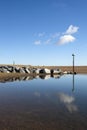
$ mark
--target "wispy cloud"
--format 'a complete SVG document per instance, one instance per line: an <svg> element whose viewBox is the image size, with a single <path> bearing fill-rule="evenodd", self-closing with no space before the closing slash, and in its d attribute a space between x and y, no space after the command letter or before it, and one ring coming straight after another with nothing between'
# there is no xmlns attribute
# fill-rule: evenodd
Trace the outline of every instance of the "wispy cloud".
<svg viewBox="0 0 87 130"><path fill-rule="evenodd" d="M33 43L36 45L40 45L41 43L41 41L39 40L37 40Z"/></svg>
<svg viewBox="0 0 87 130"><path fill-rule="evenodd" d="M40 39L38 41L37 39L34 43L35 45L39 45L42 44L43 45L44 44L57 43L57 45L64 45L65 44L74 42L76 39L76 37L72 35L78 32L79 27L71 25L70 25L64 33L61 33L61 36L59 32L56 32L52 34L47 34L44 32L40 33L36 33L38 34L34 37L38 36L36 37Z"/></svg>
<svg viewBox="0 0 87 130"><path fill-rule="evenodd" d="M50 43L52 39L51 38L49 39L44 42L45 44L49 44Z"/></svg>
<svg viewBox="0 0 87 130"><path fill-rule="evenodd" d="M65 35L61 36L57 44L63 45L64 44L69 43L75 41L75 37L74 37L71 35Z"/></svg>
<svg viewBox="0 0 87 130"><path fill-rule="evenodd" d="M41 32L43 33L39 33L38 36L39 37L43 37L45 34L45 32Z"/></svg>
<svg viewBox="0 0 87 130"><path fill-rule="evenodd" d="M37 33L37 32L32 35L35 37L40 37L38 38L45 36L45 32L41 32Z"/></svg>
<svg viewBox="0 0 87 130"><path fill-rule="evenodd" d="M60 33L57 32L57 33L52 34L51 38L52 36L53 40L54 38L58 38L60 34Z"/></svg>
<svg viewBox="0 0 87 130"><path fill-rule="evenodd" d="M59 36L59 33L58 32L51 34L47 34L45 32L39 33L37 34L36 32L34 36L40 40L37 40L33 43L36 45L45 44L49 44L56 40Z"/></svg>
<svg viewBox="0 0 87 130"><path fill-rule="evenodd" d="M71 25L70 25L66 31L65 34L70 34L68 35L76 33L78 31L79 27Z"/></svg>
<svg viewBox="0 0 87 130"><path fill-rule="evenodd" d="M48 36L48 39L43 43L48 44L49 44L53 42L54 41L59 37L60 33L56 32L56 33L50 35L52 36Z"/></svg>

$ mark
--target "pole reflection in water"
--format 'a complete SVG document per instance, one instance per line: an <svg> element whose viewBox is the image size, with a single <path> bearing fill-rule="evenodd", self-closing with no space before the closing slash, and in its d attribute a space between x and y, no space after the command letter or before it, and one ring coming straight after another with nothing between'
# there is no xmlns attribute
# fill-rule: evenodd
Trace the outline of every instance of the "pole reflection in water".
<svg viewBox="0 0 87 130"><path fill-rule="evenodd" d="M73 73L73 83L71 84L73 84L72 88L72 92L74 92L75 88L75 81L74 77L75 78Z"/></svg>

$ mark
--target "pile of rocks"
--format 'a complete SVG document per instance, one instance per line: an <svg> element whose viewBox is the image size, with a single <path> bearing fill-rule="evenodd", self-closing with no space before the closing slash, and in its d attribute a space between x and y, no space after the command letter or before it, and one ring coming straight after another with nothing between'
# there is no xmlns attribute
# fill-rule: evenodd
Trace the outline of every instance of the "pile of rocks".
<svg viewBox="0 0 87 130"><path fill-rule="evenodd" d="M24 67L10 66L0 66L0 72L3 73L23 73L27 74L26 73L31 74L35 73L33 74L61 74L62 73L61 69L55 69L57 70L52 69L52 70L44 68L43 69L39 68L36 68Z"/></svg>

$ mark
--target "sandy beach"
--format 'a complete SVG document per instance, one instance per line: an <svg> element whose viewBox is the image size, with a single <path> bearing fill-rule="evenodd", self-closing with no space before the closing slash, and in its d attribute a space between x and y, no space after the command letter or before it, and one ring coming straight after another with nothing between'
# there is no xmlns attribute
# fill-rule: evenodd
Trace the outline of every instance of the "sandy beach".
<svg viewBox="0 0 87 130"><path fill-rule="evenodd" d="M75 66L74 69L76 73L83 74L87 74L87 66ZM73 67L71 66L51 66L46 68L51 68L49 69L54 68L56 68L54 69L58 68L62 70L63 71L71 71L72 72L73 71Z"/></svg>

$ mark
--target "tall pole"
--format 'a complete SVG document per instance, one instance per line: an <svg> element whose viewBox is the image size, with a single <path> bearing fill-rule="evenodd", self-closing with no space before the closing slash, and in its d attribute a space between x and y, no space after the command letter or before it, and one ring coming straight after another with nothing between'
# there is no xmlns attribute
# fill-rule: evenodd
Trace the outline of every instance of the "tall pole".
<svg viewBox="0 0 87 130"><path fill-rule="evenodd" d="M74 73L74 56L76 55L72 54L73 58L73 75Z"/></svg>

